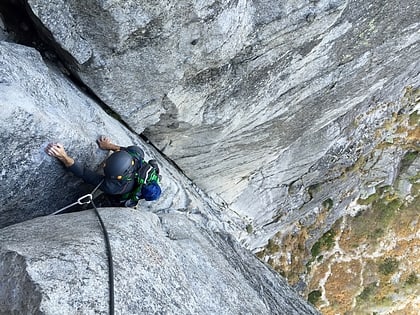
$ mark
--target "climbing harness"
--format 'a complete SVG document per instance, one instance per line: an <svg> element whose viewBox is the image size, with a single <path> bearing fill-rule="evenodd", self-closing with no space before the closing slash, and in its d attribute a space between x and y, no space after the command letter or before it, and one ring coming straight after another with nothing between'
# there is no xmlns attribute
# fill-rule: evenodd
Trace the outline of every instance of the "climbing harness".
<svg viewBox="0 0 420 315"><path fill-rule="evenodd" d="M93 208L96 215L98 219L102 229L105 241L107 253L108 260L109 290L109 314L114 315L115 311L114 300L114 280L113 261L111 247L107 230L104 223L94 202L93 196L104 180L102 180L95 188L92 192L81 197L75 202L51 214L51 215L55 215L60 213L65 210L77 204L82 205L92 203Z"/></svg>

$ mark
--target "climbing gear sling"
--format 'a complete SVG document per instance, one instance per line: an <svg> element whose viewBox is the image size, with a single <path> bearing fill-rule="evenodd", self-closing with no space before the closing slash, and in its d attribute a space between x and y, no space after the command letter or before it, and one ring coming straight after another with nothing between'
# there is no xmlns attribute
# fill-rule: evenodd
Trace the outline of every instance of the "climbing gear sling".
<svg viewBox="0 0 420 315"><path fill-rule="evenodd" d="M126 200L125 206L130 207L135 207L140 199L141 199L143 186L149 184L154 183L159 184L161 177L159 174L159 169L156 162L153 159L148 162L142 159L140 168L135 171L132 175L132 177L135 181L136 185L132 191L122 195L122 200Z"/></svg>

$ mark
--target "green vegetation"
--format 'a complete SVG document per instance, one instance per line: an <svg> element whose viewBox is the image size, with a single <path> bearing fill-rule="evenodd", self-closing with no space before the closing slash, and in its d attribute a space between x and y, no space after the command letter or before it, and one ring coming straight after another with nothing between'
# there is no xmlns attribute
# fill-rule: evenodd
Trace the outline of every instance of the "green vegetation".
<svg viewBox="0 0 420 315"><path fill-rule="evenodd" d="M411 191L412 195L418 195L418 193L420 190L420 172L417 173L417 174L409 178L410 183L412 184L412 188Z"/></svg>
<svg viewBox="0 0 420 315"><path fill-rule="evenodd" d="M365 199L359 198L357 202L358 204L363 205L369 205L376 201L378 198L379 200L379 193L375 193L369 196Z"/></svg>
<svg viewBox="0 0 420 315"><path fill-rule="evenodd" d="M259 259L263 260L263 259L265 255L265 250L261 250L261 251L255 253L255 254Z"/></svg>
<svg viewBox="0 0 420 315"><path fill-rule="evenodd" d="M316 305L316 304L320 299L322 295L321 292L322 291L316 290L313 291L308 294L308 301L314 305Z"/></svg>
<svg viewBox="0 0 420 315"><path fill-rule="evenodd" d="M410 151L405 154L401 161L401 168L400 172L402 172L406 170L414 161L417 157L418 155L418 151Z"/></svg>
<svg viewBox="0 0 420 315"><path fill-rule="evenodd" d="M420 114L416 111L411 114L410 113L409 119L409 123L411 126L415 126L419 125L420 119Z"/></svg>
<svg viewBox="0 0 420 315"><path fill-rule="evenodd" d="M412 271L405 282L405 284L410 286L412 285L416 285L418 283L418 279L417 275L413 270L413 273Z"/></svg>
<svg viewBox="0 0 420 315"><path fill-rule="evenodd" d="M394 217L399 208L401 207L403 203L402 200L398 199L394 199L389 202L383 202L379 204L380 208L377 210L382 210L382 221L385 227L388 226L391 221Z"/></svg>
<svg viewBox="0 0 420 315"><path fill-rule="evenodd" d="M385 235L385 233L384 229L380 228L376 228L370 235L369 233L370 238L373 239L377 239Z"/></svg>
<svg viewBox="0 0 420 315"><path fill-rule="evenodd" d="M389 275L393 273L398 269L399 263L396 259L392 257L388 257L383 260L382 263L379 264L378 269L381 274L385 275Z"/></svg>
<svg viewBox="0 0 420 315"><path fill-rule="evenodd" d="M274 240L270 239L267 244L266 249L268 253L272 254L276 253L280 251L280 246L277 244L276 244Z"/></svg>
<svg viewBox="0 0 420 315"><path fill-rule="evenodd" d="M328 210L332 209L333 205L334 204L332 199L331 198L327 198L329 199L324 200L322 204L323 208L327 209Z"/></svg>
<svg viewBox="0 0 420 315"><path fill-rule="evenodd" d="M370 205L371 204L377 200L380 198L378 197L380 197L378 192L376 192L365 199L359 198L357 201L358 204L364 206Z"/></svg>
<svg viewBox="0 0 420 315"><path fill-rule="evenodd" d="M368 286L364 287L363 291L360 294L357 298L364 301L368 301L375 293L377 289L377 287L376 283L370 283Z"/></svg>
<svg viewBox="0 0 420 315"><path fill-rule="evenodd" d="M247 233L250 234L253 232L253 226L251 224L247 224L246 229Z"/></svg>
<svg viewBox="0 0 420 315"><path fill-rule="evenodd" d="M313 257L316 257L323 251L329 250L334 245L336 233L334 230L329 230L312 246L311 251Z"/></svg>
<svg viewBox="0 0 420 315"><path fill-rule="evenodd" d="M354 238L355 244L357 247L359 243L367 240L372 244L381 237L386 234L387 227L393 222L399 210L403 207L403 200L399 198L397 194L394 193L392 187L381 187L378 191L367 198L358 200L358 204L367 206L370 205L369 209L362 211L357 215L355 217L351 218L353 230L353 235L358 236Z"/></svg>

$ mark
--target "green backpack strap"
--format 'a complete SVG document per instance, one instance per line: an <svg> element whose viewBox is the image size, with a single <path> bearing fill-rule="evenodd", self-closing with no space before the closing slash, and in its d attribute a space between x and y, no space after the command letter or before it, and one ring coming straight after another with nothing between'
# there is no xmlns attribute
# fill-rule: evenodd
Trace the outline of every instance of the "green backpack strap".
<svg viewBox="0 0 420 315"><path fill-rule="evenodd" d="M160 177L157 169L145 161L143 159L142 163L142 167L135 174L136 183L135 187L132 191L127 193L122 196L122 200L126 200L130 199L134 201L138 201L141 194L141 190L144 184L155 183L160 183Z"/></svg>

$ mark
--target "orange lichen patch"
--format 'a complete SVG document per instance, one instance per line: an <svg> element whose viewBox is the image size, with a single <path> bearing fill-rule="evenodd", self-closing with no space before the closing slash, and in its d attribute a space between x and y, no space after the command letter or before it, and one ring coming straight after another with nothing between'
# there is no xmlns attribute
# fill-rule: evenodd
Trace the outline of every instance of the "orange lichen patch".
<svg viewBox="0 0 420 315"><path fill-rule="evenodd" d="M334 203L331 198L323 202L315 222L306 227L295 224L297 228L276 236L261 256L265 258L270 257L269 261L292 285L304 276L307 286L305 292L310 300L324 315L335 314L347 315L360 314L394 314L417 315L420 308L420 230L419 206L420 174L414 174L411 167L418 157L420 137L420 116L416 111L409 115L396 113L377 130L376 148L370 155L362 155L353 166L347 167L339 179L344 180L347 173L358 174L369 179L372 162L380 159L385 150L402 153L403 157L400 162L400 175L391 186L376 185L374 193L366 198L355 200L351 205L357 204L349 213L359 212L354 216L347 215L341 218L314 242L309 240L312 235L318 235L329 218L329 212ZM407 88L405 98L401 101L411 104L419 99L420 89ZM309 191L311 196L316 194L318 186ZM269 248L277 248L277 253L272 252ZM345 196L333 196L334 200ZM312 243L311 249L305 247Z"/></svg>
<svg viewBox="0 0 420 315"><path fill-rule="evenodd" d="M279 246L281 254L272 253L268 262L274 269L278 271L292 284L296 284L299 280L299 275L305 271L304 259L307 257L308 253L305 247L305 243L308 238L307 228L302 228L297 232L284 236L281 240L279 235L271 240L272 244L274 242Z"/></svg>
<svg viewBox="0 0 420 315"><path fill-rule="evenodd" d="M355 252L361 243L362 244L366 244L366 240L368 239L367 233L369 232L358 233L358 231L350 226L348 226L343 230L342 235L341 239L340 237L339 244L341 249L348 253Z"/></svg>
<svg viewBox="0 0 420 315"><path fill-rule="evenodd" d="M328 309L324 309L322 313L326 314L336 314L336 312L343 314L352 308L354 296L360 291L361 284L360 275L362 268L360 261L356 260L352 260L348 262L340 262L334 263L331 267L331 273L327 280L324 287L326 292L326 297L330 304L335 306L332 313Z"/></svg>
<svg viewBox="0 0 420 315"><path fill-rule="evenodd" d="M409 240L401 239L397 240L395 244L395 246L392 250L392 254L396 256L397 257L407 257L415 258L419 253L420 255L420 239L418 238L414 238L412 239L407 239Z"/></svg>
<svg viewBox="0 0 420 315"><path fill-rule="evenodd" d="M406 138L408 143L413 142L418 142L420 139L420 127L417 127L413 129L408 131L408 134Z"/></svg>
<svg viewBox="0 0 420 315"><path fill-rule="evenodd" d="M348 253L353 252L357 249L360 244L364 244L362 240L366 237L360 236L355 237L354 233L353 232L349 226L346 226L343 230L340 238L338 241L341 249Z"/></svg>
<svg viewBox="0 0 420 315"><path fill-rule="evenodd" d="M323 261L323 262L319 264L315 264L315 262L313 267L311 267L311 274L310 281L308 284L308 292L310 292L319 288L319 284L323 278L325 278L328 273L329 275L329 261Z"/></svg>

